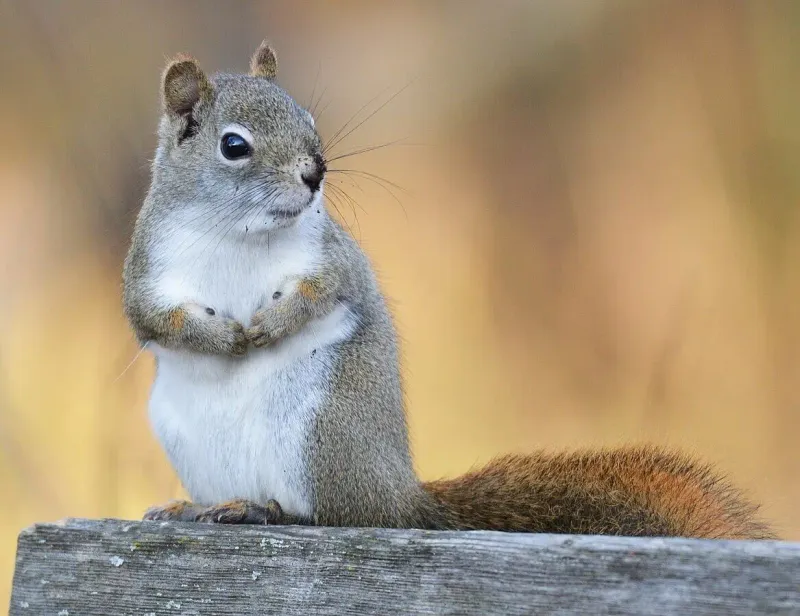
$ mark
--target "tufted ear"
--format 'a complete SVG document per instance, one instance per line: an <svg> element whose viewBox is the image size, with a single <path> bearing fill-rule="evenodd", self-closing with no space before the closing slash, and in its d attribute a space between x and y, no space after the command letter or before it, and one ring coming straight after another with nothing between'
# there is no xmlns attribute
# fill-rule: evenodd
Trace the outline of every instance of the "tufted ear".
<svg viewBox="0 0 800 616"><path fill-rule="evenodd" d="M163 104L166 112L174 116L184 116L190 113L199 100L211 100L212 90L212 85L194 58L184 55L179 55L169 63L163 74L162 87Z"/></svg>
<svg viewBox="0 0 800 616"><path fill-rule="evenodd" d="M252 76L265 78L270 80L275 79L277 72L277 60L275 52L269 45L267 40L264 40L254 54L251 59L250 67Z"/></svg>

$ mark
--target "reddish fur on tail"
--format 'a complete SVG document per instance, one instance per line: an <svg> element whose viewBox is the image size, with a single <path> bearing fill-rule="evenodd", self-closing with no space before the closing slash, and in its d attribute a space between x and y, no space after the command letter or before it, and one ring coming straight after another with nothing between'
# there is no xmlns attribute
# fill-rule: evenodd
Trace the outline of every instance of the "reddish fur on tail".
<svg viewBox="0 0 800 616"><path fill-rule="evenodd" d="M710 466L681 454L649 446L552 454L510 455L496 459L485 467L454 479L429 482L423 486L449 514L457 528L534 532L644 536L675 536L724 539L774 539L772 531L756 517L758 507L749 502L723 477Z"/></svg>

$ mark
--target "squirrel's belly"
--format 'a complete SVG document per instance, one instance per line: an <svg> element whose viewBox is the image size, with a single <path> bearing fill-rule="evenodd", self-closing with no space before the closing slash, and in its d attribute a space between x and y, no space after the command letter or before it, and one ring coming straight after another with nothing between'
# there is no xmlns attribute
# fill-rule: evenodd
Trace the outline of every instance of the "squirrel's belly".
<svg viewBox="0 0 800 616"><path fill-rule="evenodd" d="M150 417L155 432L192 499L201 504L212 504L235 498L244 498L261 502L275 498L287 512L310 517L313 513L313 493L306 449L315 416L326 400L336 351L332 344L348 337L355 326L343 305L343 312L336 311L294 336L262 350L252 349L243 359L204 356L184 351L170 351L156 346L154 350L158 358L158 368L150 399Z"/></svg>
<svg viewBox="0 0 800 616"><path fill-rule="evenodd" d="M244 498L262 503L274 497L286 511L308 516L313 512L311 482L306 462L307 454L305 450L314 415L326 397L325 365L310 366L308 361L299 361L261 375L252 374L265 362L256 360L248 366L240 366L212 382L187 379L162 364L154 384L150 404L150 415L154 429L193 501L203 504L213 504L236 498Z"/></svg>

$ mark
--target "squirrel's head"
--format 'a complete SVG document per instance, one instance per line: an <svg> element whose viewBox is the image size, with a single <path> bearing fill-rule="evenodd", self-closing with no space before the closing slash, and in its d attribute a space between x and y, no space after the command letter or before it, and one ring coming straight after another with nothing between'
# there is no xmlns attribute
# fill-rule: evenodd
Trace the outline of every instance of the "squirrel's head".
<svg viewBox="0 0 800 616"><path fill-rule="evenodd" d="M326 167L320 139L311 114L275 83L277 62L275 54L265 41L252 57L250 75L221 74L208 78L193 58L181 55L168 64L162 78L163 115L159 130L159 147L154 169L172 197L183 205L198 204L205 208L215 207L232 218L247 219L252 226L265 228L289 224L321 195Z"/></svg>

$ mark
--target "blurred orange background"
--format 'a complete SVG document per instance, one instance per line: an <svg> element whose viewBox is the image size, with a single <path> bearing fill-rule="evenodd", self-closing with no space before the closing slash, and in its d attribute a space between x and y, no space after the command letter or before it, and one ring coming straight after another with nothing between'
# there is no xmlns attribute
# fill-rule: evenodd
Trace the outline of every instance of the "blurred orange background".
<svg viewBox="0 0 800 616"><path fill-rule="evenodd" d="M136 212L146 190L159 110L159 75L168 57L179 51L193 53L207 70L246 70L249 56L266 35L279 53L279 80L302 104L319 98L318 128L329 138L370 99L361 119L401 92L337 148L339 154L403 138L401 143L339 161L367 174L336 182L351 196L332 203L376 264L403 339L410 421L417 464L423 478L456 474L501 452L652 441L685 449L718 464L757 501L785 539L800 539L800 455L796 452L800 404L800 81L800 4L791 0L741 3L614 0L467 1L139 2L4 0L0 5L0 294L0 474L5 498L0 519L0 592L8 596L17 532L28 524L70 516L138 518L147 506L178 495L180 487L150 431L145 410L153 360L138 350L120 309L120 269Z"/></svg>

